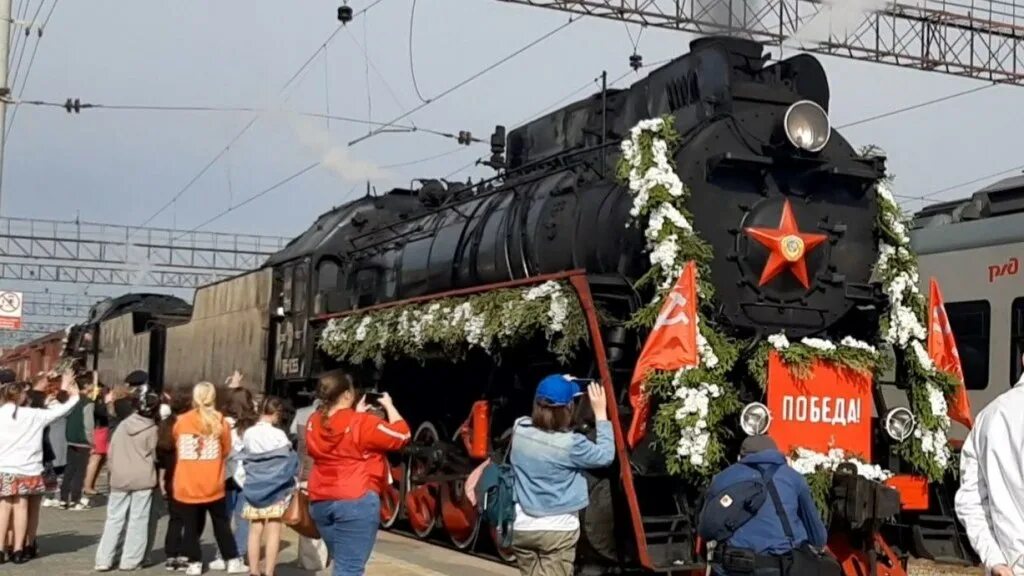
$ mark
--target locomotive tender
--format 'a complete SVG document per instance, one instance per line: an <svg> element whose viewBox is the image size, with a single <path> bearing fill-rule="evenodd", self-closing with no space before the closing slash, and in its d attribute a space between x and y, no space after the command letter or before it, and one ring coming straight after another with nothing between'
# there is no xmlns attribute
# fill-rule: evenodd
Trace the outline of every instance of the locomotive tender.
<svg viewBox="0 0 1024 576"><path fill-rule="evenodd" d="M789 336L853 337L872 342L885 301L871 275L877 255L873 226L878 210L874 187L884 176L884 160L864 157L828 125L829 89L824 69L815 58L801 54L772 64L760 43L715 37L693 41L690 51L626 88L595 94L492 139L492 165L502 170L500 176L474 185L425 180L418 189L396 189L333 208L256 271L198 290L192 322L148 324L129 339L158 330L167 354L150 346L145 366L162 371L166 385L189 384L197 378L182 371L189 360L217 356L216 364L201 362L208 378L221 378L235 366L248 366L247 383L260 390L301 398L320 372L337 364L317 349L316 338L328 319L354 311L562 278L571 280L588 318L589 345L563 366L537 342L491 356L477 349L456 363L440 354L424 362L398 360L379 366L349 366L364 385L390 391L416 431L412 448L392 461L393 490L383 498L382 523L388 528L403 519L419 537L443 532L456 547L490 546L506 559L461 493L464 478L483 457L506 446L513 419L529 411L535 382L553 370L599 378L616 401L610 410L617 437L617 464L590 477L591 507L583 513L579 563L582 569L679 571L700 566L694 527L701 488L666 474L663 458L646 441L631 451L622 439L633 415L628 400L629 381L644 338L623 323L653 295L633 287L649 266L643 233L630 223L631 195L614 177L619 143L639 121L671 114L682 143L675 158L678 175L690 190L693 228L715 249L709 272L716 291L715 325L734 337L758 337L783 331ZM854 526L873 525L893 513L880 486L850 480L836 499L837 516ZM78 327L95 345L74 336L68 350L89 355L95 367L117 343L103 339L109 319ZM748 229L784 230L788 262L772 262L773 255ZM869 443L898 469L881 417L875 419ZM742 401L755 406L765 395L747 374L735 379ZM756 431L765 429L772 414L747 410ZM858 418L884 415L884 404L858 410ZM580 430L589 430L585 405L578 416ZM872 548L870 538L850 544Z"/></svg>

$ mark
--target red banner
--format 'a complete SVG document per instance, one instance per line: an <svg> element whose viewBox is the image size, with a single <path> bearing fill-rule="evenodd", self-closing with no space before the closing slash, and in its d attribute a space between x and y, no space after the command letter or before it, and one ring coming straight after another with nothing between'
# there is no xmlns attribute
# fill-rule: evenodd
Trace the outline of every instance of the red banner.
<svg viewBox="0 0 1024 576"><path fill-rule="evenodd" d="M634 371L630 386L630 399L634 413L627 440L634 447L646 434L650 410L648 394L643 385L644 379L651 370L675 371L685 366L695 366L698 361L697 344L696 269L692 261L686 264L672 291L666 295L654 327L647 339Z"/></svg>
<svg viewBox="0 0 1024 576"><path fill-rule="evenodd" d="M948 414L950 418L961 423L969 429L973 427L973 418L968 395L964 383L963 371L954 336L949 323L940 289L936 280L931 278L930 283L928 345L928 353L935 364L936 368L947 372L955 376L960 384L948 407Z"/></svg>
<svg viewBox="0 0 1024 576"><path fill-rule="evenodd" d="M772 351L769 358L768 407L773 419L768 434L774 439L783 453L789 453L799 447L824 453L833 448L840 448L850 455L871 461L871 423L873 406L872 389L872 375L868 372L859 372L823 362L813 362L809 377L801 380L783 363L776 352Z"/></svg>

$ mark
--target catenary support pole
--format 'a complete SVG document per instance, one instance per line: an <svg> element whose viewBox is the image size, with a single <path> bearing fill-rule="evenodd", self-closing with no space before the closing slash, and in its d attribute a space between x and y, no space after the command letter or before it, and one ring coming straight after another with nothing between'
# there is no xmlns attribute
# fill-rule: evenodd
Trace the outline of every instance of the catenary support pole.
<svg viewBox="0 0 1024 576"><path fill-rule="evenodd" d="M0 86L0 214L2 214L3 181L6 140L6 123L7 101L10 97L11 92L8 79L9 67L9 54L11 31L13 26L12 17L12 0L0 0L0 82L3 82Z"/></svg>

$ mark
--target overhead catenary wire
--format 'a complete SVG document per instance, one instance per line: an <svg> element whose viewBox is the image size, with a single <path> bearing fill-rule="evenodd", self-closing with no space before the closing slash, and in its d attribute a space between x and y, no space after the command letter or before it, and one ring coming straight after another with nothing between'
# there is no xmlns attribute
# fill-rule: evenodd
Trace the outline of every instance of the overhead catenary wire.
<svg viewBox="0 0 1024 576"><path fill-rule="evenodd" d="M21 38L22 34L16 29L16 24L12 21L12 34L9 35L8 58L9 63L13 61L13 56L17 51L21 42ZM19 3L16 11L15 22L19 22L24 21L28 11L31 0L24 0ZM6 85L11 86L11 75L12 67L9 65L7 70Z"/></svg>
<svg viewBox="0 0 1024 576"><path fill-rule="evenodd" d="M410 16L408 36L408 53L410 73L414 89L417 95L420 99L422 103L426 103L427 99L422 94L419 87L415 71L413 41L415 16L417 0L412 0L410 12Z"/></svg>
<svg viewBox="0 0 1024 576"><path fill-rule="evenodd" d="M539 111L531 114L518 121L513 123L513 126L521 126L547 113L595 85L600 89L600 76L589 80L585 83L552 103L546 106ZM477 158L445 175L443 179L449 178L481 163L485 158ZM608 82L608 88L613 86L628 76L638 72L630 67L620 75ZM641 66L645 68L657 67L673 59L669 58L647 64Z"/></svg>
<svg viewBox="0 0 1024 576"><path fill-rule="evenodd" d="M13 75L8 74L8 86L16 86L18 77L23 59L29 42L28 38L31 34L31 28L27 27L24 33L26 37L25 41L22 44ZM37 22L42 9L45 4L45 0L41 0L31 21L33 23Z"/></svg>
<svg viewBox="0 0 1024 576"><path fill-rule="evenodd" d="M467 149L461 145L453 149L448 150L444 152L434 154L424 157L408 161L405 161L392 164L379 166L380 169L391 169L410 166L424 163L452 155Z"/></svg>
<svg viewBox="0 0 1024 576"><path fill-rule="evenodd" d="M934 199L934 197L947 192L967 186L979 183L989 179L1017 172L1024 170L1024 163L1013 167L989 173L982 176L976 177L950 185L932 192L922 195L910 195L894 193L894 195L902 199L909 200L925 201Z"/></svg>
<svg viewBox="0 0 1024 576"><path fill-rule="evenodd" d="M358 40L352 32L348 31L350 39L360 49L364 56L367 69L373 71L376 76L380 79L392 100L401 111L405 112L407 109L401 101L393 87L376 65L373 60L369 55L368 50ZM414 126L417 124L410 118L409 123ZM372 119L372 114L368 114L368 118ZM368 76L365 82L369 83Z"/></svg>
<svg viewBox="0 0 1024 576"><path fill-rule="evenodd" d="M364 81L366 90L367 104L367 118L372 120L373 116L372 109L372 96L371 85L369 77L369 71L371 62L368 51L369 39L367 18L363 17L362 21L364 41L365 46L361 46L364 56ZM354 40L354 35L346 29L350 35Z"/></svg>
<svg viewBox="0 0 1024 576"><path fill-rule="evenodd" d="M257 115L246 124L212 159L177 192L165 203L145 220L140 226L141 227L151 222L171 206L184 194L214 165L223 157L226 152L248 132L261 116ZM316 50L285 83L278 94L282 96L314 61L322 49L325 49L345 26L340 23ZM363 15L384 0L375 0L357 12L352 17ZM286 103L290 95L285 97Z"/></svg>
<svg viewBox="0 0 1024 576"><path fill-rule="evenodd" d="M579 17L571 18L566 22L506 56L443 91L435 96L394 118L381 127L374 130L367 134L349 142L347 145L351 146L374 136L382 132L390 126L433 103L451 94L505 63L558 33L577 21Z"/></svg>
<svg viewBox="0 0 1024 576"><path fill-rule="evenodd" d="M179 112L250 113L265 114L275 109L239 106L166 105L110 104L79 102L76 107L83 110L136 111L143 112ZM341 115L316 112L298 112L278 110L276 111L305 117L371 126L385 126L384 122L370 120ZM420 132L450 139L459 139L458 133L418 126L410 124L391 124L392 132ZM37 106L66 109L67 104L53 101L37 100L6 100L11 104ZM485 143L480 138L470 138L473 143ZM231 141L228 147L235 142L237 138Z"/></svg>
<svg viewBox="0 0 1024 576"><path fill-rule="evenodd" d="M986 90L997 85L996 83L991 83L950 94L937 98L902 107L886 112L874 115L851 122L836 126L837 129L844 129L868 123L893 116L951 100Z"/></svg>
<svg viewBox="0 0 1024 576"><path fill-rule="evenodd" d="M42 38L42 36L52 17L59 0L54 0L44 21L40 28L40 35L35 43L27 66L25 75L20 85L18 93L19 100L24 93L26 87L31 73ZM10 138L18 114L19 106L15 105L8 123L5 138Z"/></svg>
<svg viewBox="0 0 1024 576"><path fill-rule="evenodd" d="M248 197L240 203L230 206L226 209L212 216L189 230L183 232L173 239L175 240L179 239L208 225L233 211L250 203L297 179L315 168L322 163L318 161L310 164L270 186Z"/></svg>

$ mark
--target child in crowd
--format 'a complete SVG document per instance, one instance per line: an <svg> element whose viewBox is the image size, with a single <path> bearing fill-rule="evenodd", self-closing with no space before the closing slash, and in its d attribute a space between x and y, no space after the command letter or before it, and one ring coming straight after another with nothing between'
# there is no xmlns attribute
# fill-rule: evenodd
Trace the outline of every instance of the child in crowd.
<svg viewBox="0 0 1024 576"><path fill-rule="evenodd" d="M123 536L124 540L119 566L122 571L129 571L141 568L146 553L150 513L154 488L158 485L155 465L158 436L157 420L160 400L155 394L148 394L139 401L134 402L138 407L138 411L122 421L111 438L109 453L110 483L110 497L107 507L107 519L97 551L95 569L101 572L113 569L117 545Z"/></svg>
<svg viewBox="0 0 1024 576"><path fill-rule="evenodd" d="M248 389L237 387L230 387L226 390L221 410L231 428L232 450L227 462L225 485L228 509L232 516L234 535L240 557L247 557L249 531L249 523L242 515L244 500L242 494L245 478L245 474L242 459L243 448L242 437L247 430L256 423L258 418L252 393ZM223 569L223 560L218 557L211 564L211 569Z"/></svg>
<svg viewBox="0 0 1024 576"><path fill-rule="evenodd" d="M287 435L281 427L284 423L286 408L281 399L267 396L261 403L258 422L246 430L243 436L243 446L245 478L243 493L246 502L243 511L243 516L250 522L248 549L248 557L251 574L259 574L261 540L265 539L265 558L263 575L274 576L280 545L282 519L296 488L296 479L298 472L298 458Z"/></svg>
<svg viewBox="0 0 1024 576"><path fill-rule="evenodd" d="M182 544L184 533L184 521L181 511L181 504L175 500L173 486L176 458L176 448L173 436L173 430L179 416L189 411L192 404L192 392L190 388L183 386L174 389L169 397L167 406L170 413L159 425L158 432L157 464L160 471L159 477L161 492L167 501L168 515L168 524L165 539L166 567L168 571L184 570L188 563ZM205 516L200 521L199 531L201 534L205 526Z"/></svg>
<svg viewBox="0 0 1024 576"><path fill-rule="evenodd" d="M89 500L83 496L83 491L89 459L94 445L94 435L95 421L94 416L95 402L86 394L98 385L95 372L88 372L76 378L80 393L77 397L77 403L68 415L66 425L67 453L67 463L60 491L61 509L85 510L89 508Z"/></svg>
<svg viewBox="0 0 1024 576"><path fill-rule="evenodd" d="M106 389L99 382L96 371L94 373L93 384L88 394L93 404L93 421L94 425L93 436L93 445L86 470L83 493L87 499L98 494L96 486L100 472L107 459L111 437L109 407L106 401Z"/></svg>
<svg viewBox="0 0 1024 576"><path fill-rule="evenodd" d="M172 497L178 502L184 525L184 551L189 560L185 576L202 576L203 567L200 544L200 521L208 514L212 523L216 540L223 558L229 559L226 565L227 573L247 573L248 569L239 557L230 526L230 514L226 506L225 477L226 463L231 450L230 428L222 415L216 409L216 389L210 382L201 382L193 388L193 409L178 417L173 429L173 436L176 448L176 458Z"/></svg>

